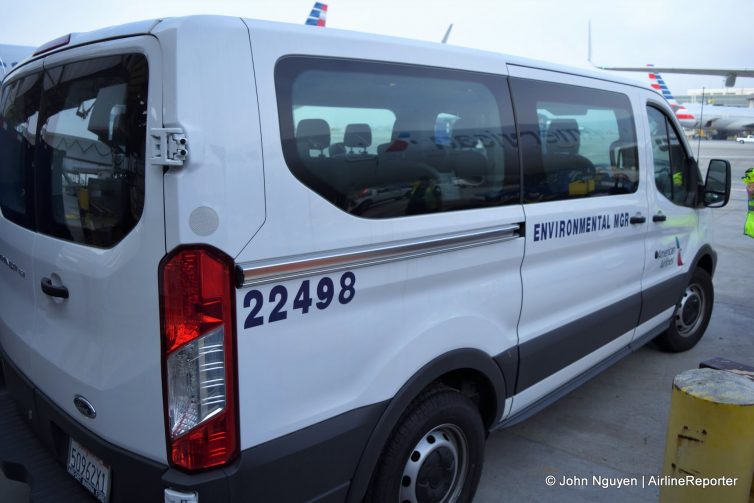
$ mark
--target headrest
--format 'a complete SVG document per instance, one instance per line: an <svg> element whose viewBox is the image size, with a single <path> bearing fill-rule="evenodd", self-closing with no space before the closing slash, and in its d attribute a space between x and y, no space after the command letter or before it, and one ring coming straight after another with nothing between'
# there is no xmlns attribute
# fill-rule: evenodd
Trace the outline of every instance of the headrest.
<svg viewBox="0 0 754 503"><path fill-rule="evenodd" d="M366 148L371 145L372 139L371 129L369 125L365 123L359 123L357 124L351 124L347 125L344 136L344 145L351 148L356 147L367 149Z"/></svg>
<svg viewBox="0 0 754 503"><path fill-rule="evenodd" d="M321 150L329 147L331 139L330 129L328 123L322 119L302 119L298 124L296 131L296 137L299 142L304 142L308 149Z"/></svg>
<svg viewBox="0 0 754 503"><path fill-rule="evenodd" d="M93 106L87 129L96 135L100 141L108 142L112 139L113 123L113 112L117 112L120 108L120 116L125 110L127 87L126 83L100 88Z"/></svg>
<svg viewBox="0 0 754 503"><path fill-rule="evenodd" d="M546 139L546 152L550 154L577 154L580 146L580 135L578 123L575 119L556 119L551 121L547 130Z"/></svg>

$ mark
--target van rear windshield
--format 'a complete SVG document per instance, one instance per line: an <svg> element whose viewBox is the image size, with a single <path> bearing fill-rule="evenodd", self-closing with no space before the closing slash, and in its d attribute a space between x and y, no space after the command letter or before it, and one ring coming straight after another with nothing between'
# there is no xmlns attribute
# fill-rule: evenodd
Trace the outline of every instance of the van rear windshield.
<svg viewBox="0 0 754 503"><path fill-rule="evenodd" d="M22 226L59 238L82 244L105 248L112 247L133 229L141 217L144 201L144 183L148 70L146 58L140 54L128 54L80 61L45 69L43 73L23 77L9 82L3 87L0 139L0 204L4 217Z"/></svg>
<svg viewBox="0 0 754 503"><path fill-rule="evenodd" d="M3 87L1 100L2 114L0 118L0 207L5 218L27 228L33 228L33 180L32 171L41 92L41 75L37 73L18 78Z"/></svg>

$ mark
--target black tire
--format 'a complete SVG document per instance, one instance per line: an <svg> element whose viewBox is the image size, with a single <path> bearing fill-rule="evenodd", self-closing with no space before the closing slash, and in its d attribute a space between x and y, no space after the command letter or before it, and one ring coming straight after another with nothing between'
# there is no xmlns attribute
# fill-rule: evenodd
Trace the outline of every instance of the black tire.
<svg viewBox="0 0 754 503"><path fill-rule="evenodd" d="M475 494L481 474L485 436L485 428L478 409L470 399L452 388L438 387L427 391L412 402L393 432L382 454L367 496L367 501L382 503L470 502Z"/></svg>
<svg viewBox="0 0 754 503"><path fill-rule="evenodd" d="M710 320L714 299L714 291L712 281L708 272L701 268L697 268L677 304L670 327L655 339L660 348L669 352L682 352L690 349L696 345L702 337Z"/></svg>

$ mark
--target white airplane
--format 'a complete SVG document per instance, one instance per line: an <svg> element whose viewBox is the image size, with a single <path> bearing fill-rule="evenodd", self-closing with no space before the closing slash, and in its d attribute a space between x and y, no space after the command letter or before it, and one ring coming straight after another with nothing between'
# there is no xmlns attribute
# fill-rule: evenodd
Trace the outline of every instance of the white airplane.
<svg viewBox="0 0 754 503"><path fill-rule="evenodd" d="M682 126L689 129L696 128L716 129L718 133L717 137L724 138L729 134L754 129L754 108L684 103L682 106L676 102L660 75L660 72L667 73L693 74L704 75L717 75L725 77L725 87L733 87L737 77L754 77L754 69L748 68L695 68L673 67L656 67L652 65L645 67L624 67L597 65L592 62L591 20L588 27L588 62L598 69L613 71L642 72L649 71L650 85L653 89L658 90L669 102Z"/></svg>
<svg viewBox="0 0 754 503"><path fill-rule="evenodd" d="M720 75L726 77L725 86L730 87L735 85L736 77L754 77L754 69L739 68L735 69L690 68L670 67L657 67L650 65L643 67L619 67L596 65L592 62L591 20L588 27L588 62L598 69L613 71L648 72L651 87L661 93L669 103L683 127L689 129L714 129L718 131L716 137L723 138L743 130L754 130L754 108L696 104L686 103L682 105L675 100L659 72L710 75Z"/></svg>
<svg viewBox="0 0 754 503"><path fill-rule="evenodd" d="M737 133L743 130L754 130L754 108L686 103L682 105L677 102L659 73L656 67L649 65L644 70L648 72L651 87L661 93L670 104L682 126L689 129L716 129L718 138L724 138L731 134Z"/></svg>
<svg viewBox="0 0 754 503"><path fill-rule="evenodd" d="M677 102L662 78L655 70L653 65L647 65L647 69L651 88L661 93L671 107L682 126L690 129L698 126L698 116L688 110L686 106L682 105Z"/></svg>
<svg viewBox="0 0 754 503"><path fill-rule="evenodd" d="M9 72L12 67L33 53L35 49L34 47L13 45L0 44L0 81Z"/></svg>

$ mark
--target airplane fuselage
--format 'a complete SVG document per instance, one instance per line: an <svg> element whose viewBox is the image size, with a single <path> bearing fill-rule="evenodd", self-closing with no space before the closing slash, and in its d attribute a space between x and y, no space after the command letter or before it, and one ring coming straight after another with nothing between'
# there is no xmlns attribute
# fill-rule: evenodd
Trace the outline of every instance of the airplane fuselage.
<svg viewBox="0 0 754 503"><path fill-rule="evenodd" d="M693 117L693 119L680 120L682 126L688 128L699 128L699 127L716 129L719 132L736 132L748 129L754 129L754 108L707 105L686 103L682 105Z"/></svg>

